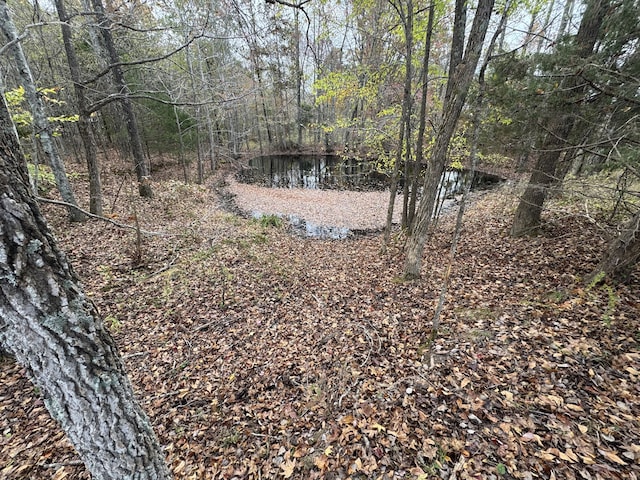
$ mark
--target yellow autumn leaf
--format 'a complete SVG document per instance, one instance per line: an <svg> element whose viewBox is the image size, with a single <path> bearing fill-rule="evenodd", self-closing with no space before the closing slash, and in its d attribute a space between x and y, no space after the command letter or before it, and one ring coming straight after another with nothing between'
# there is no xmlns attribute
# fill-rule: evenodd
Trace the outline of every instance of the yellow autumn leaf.
<svg viewBox="0 0 640 480"><path fill-rule="evenodd" d="M569 459L571 462L576 463L580 460L579 459L575 452L570 448L567 448L565 452L565 454Z"/></svg>
<svg viewBox="0 0 640 480"><path fill-rule="evenodd" d="M386 429L386 428L378 423L375 423L371 425L371 427L376 429L379 433L387 430Z"/></svg>
<svg viewBox="0 0 640 480"><path fill-rule="evenodd" d="M588 427L584 425L578 425L578 429L579 429L581 433L586 434L588 431Z"/></svg>
<svg viewBox="0 0 640 480"><path fill-rule="evenodd" d="M186 466L186 462L183 460L181 460L179 464L174 468L173 473L175 474L179 474L183 471Z"/></svg>
<svg viewBox="0 0 640 480"><path fill-rule="evenodd" d="M572 461L570 457L563 452L559 451L558 454L559 458L566 461Z"/></svg>
<svg viewBox="0 0 640 480"><path fill-rule="evenodd" d="M547 395L546 398L551 405L559 406L563 404L565 400L561 397L553 395Z"/></svg>
<svg viewBox="0 0 640 480"><path fill-rule="evenodd" d="M330 456L333 451L333 446L329 445L324 451L324 455L328 457Z"/></svg>
<svg viewBox="0 0 640 480"><path fill-rule="evenodd" d="M585 410L580 406L575 404L574 404L566 404L566 408L567 408L571 410L581 412Z"/></svg>
<svg viewBox="0 0 640 480"><path fill-rule="evenodd" d="M546 451L541 451L536 453L536 456L546 461L550 461L555 460L556 456L548 450L544 450Z"/></svg>
<svg viewBox="0 0 640 480"><path fill-rule="evenodd" d="M54 480L61 480L67 477L67 476L69 472L65 470L65 468L64 466L62 467L56 471L52 478Z"/></svg>
<svg viewBox="0 0 640 480"><path fill-rule="evenodd" d="M588 454L586 454L580 457L583 462L584 463L588 465L592 465L596 463L594 457Z"/></svg>

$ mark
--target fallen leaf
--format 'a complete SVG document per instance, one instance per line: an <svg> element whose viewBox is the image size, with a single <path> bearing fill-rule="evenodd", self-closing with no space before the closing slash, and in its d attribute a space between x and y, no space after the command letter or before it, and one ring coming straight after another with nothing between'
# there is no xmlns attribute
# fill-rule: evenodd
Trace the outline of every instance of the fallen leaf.
<svg viewBox="0 0 640 480"><path fill-rule="evenodd" d="M286 478L290 478L293 474L296 466L296 459L292 459L294 460L287 460L283 462L280 466L280 467L283 471L282 475Z"/></svg>
<svg viewBox="0 0 640 480"><path fill-rule="evenodd" d="M603 450L602 449L598 449L599 452L609 460L620 465L629 465L621 459L617 454L616 452Z"/></svg>
<svg viewBox="0 0 640 480"><path fill-rule="evenodd" d="M314 458L314 465L323 472L327 467L328 457L324 454L322 454Z"/></svg>

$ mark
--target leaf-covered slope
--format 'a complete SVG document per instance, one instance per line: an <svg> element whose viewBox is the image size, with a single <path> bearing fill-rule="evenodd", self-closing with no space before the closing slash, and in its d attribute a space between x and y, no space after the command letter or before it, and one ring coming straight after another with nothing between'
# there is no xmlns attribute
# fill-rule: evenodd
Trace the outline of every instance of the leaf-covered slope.
<svg viewBox="0 0 640 480"><path fill-rule="evenodd" d="M583 287L577 280L593 267L604 242L590 223L570 216L552 222L541 237L515 240L507 237L512 200L499 191L486 195L469 210L438 337L430 346L430 323L448 257L452 226L445 220L425 252L424 279L411 283L398 281L402 256L399 241L383 256L378 235L335 241L309 240L229 214L219 208L217 197L209 190L166 182L156 188L158 198L145 202L135 200L143 228L172 235L144 237L141 247L143 264L132 269L131 259L138 255L135 235L102 223L55 224L58 236L117 341L143 405L151 417L176 478L341 478L636 478L640 469L639 383L640 367L637 275L630 286ZM0 478L89 478L18 367L7 359L0 366Z"/></svg>

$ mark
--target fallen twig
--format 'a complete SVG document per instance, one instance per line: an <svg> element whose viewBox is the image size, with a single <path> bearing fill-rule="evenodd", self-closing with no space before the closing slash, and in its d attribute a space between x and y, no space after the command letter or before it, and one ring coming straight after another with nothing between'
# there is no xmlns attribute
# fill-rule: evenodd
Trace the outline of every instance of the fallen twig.
<svg viewBox="0 0 640 480"><path fill-rule="evenodd" d="M42 463L37 465L42 468L53 468L57 469L61 467L68 466L77 466L82 465L85 463L83 461L79 460L73 460L73 461L54 463L46 464Z"/></svg>
<svg viewBox="0 0 640 480"><path fill-rule="evenodd" d="M148 355L150 353L148 352L136 352L134 353L133 353L122 355L122 358L123 360L135 357Z"/></svg>
<svg viewBox="0 0 640 480"><path fill-rule="evenodd" d="M121 223L109 218L93 214L75 205L62 201L49 199L42 197L36 197L38 201L50 204L74 208L89 217L101 220L112 224L118 227L133 230L139 230L136 226ZM162 236L175 236L175 234L169 234L162 232L153 232L140 229L140 234Z"/></svg>

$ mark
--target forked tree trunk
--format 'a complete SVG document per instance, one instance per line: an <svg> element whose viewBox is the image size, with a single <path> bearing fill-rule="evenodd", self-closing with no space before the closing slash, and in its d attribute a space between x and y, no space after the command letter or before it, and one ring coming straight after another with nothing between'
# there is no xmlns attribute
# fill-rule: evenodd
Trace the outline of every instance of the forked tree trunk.
<svg viewBox="0 0 640 480"><path fill-rule="evenodd" d="M4 99L0 99L0 279L0 346L15 357L26 370L34 384L42 394L45 406L65 432L95 480L130 479L167 479L171 476L165 464L164 457L147 417L136 400L116 346L91 304L82 291L66 258L59 250L30 190L26 168Z"/></svg>
<svg viewBox="0 0 640 480"><path fill-rule="evenodd" d="M48 160L56 181L57 187L63 200L69 205L68 210L69 218L73 221L82 221L85 217L80 211L73 207L77 203L70 184L67 177L64 165L53 139L50 123L45 112L44 106L38 92L27 60L23 50L5 0L0 0L0 28L6 37L8 41L12 43L11 49L25 92L25 96L33 117L33 124L36 135Z"/></svg>
<svg viewBox="0 0 640 480"><path fill-rule="evenodd" d="M440 177L445 167L449 145L465 102L469 87L480 56L495 0L480 0L476 12L463 58L448 81L447 89L450 93L449 100L445 102L443 118L427 168L423 189L423 193L405 250L404 277L408 279L420 277L423 251L427 238L438 190Z"/></svg>

